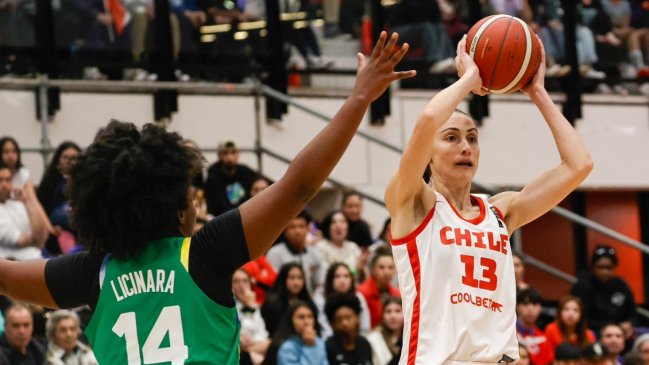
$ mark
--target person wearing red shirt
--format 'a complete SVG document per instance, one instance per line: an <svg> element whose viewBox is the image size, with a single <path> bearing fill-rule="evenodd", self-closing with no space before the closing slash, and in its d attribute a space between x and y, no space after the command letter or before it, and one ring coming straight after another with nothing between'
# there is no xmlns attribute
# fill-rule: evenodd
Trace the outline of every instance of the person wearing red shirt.
<svg viewBox="0 0 649 365"><path fill-rule="evenodd" d="M265 256L260 256L260 257L242 266L242 269L248 273L253 280L252 288L256 295L256 302L261 305L265 301L266 293L274 284L277 277L277 273L268 261Z"/></svg>
<svg viewBox="0 0 649 365"><path fill-rule="evenodd" d="M583 349L590 344L595 342L595 335L587 326L586 320L583 314L583 304L579 298L572 296L566 296L560 300L557 310L557 316L555 321L547 325L545 329L545 334L550 350L552 359L554 359L554 355L556 347L563 342L567 342L580 348Z"/></svg>
<svg viewBox="0 0 649 365"><path fill-rule="evenodd" d="M370 323L372 328L380 324L382 319L382 303L385 298L389 296L400 297L400 291L395 287L390 284L396 273L394 262L389 246L384 246L377 249L370 263L371 276L356 289L365 297L370 313Z"/></svg>

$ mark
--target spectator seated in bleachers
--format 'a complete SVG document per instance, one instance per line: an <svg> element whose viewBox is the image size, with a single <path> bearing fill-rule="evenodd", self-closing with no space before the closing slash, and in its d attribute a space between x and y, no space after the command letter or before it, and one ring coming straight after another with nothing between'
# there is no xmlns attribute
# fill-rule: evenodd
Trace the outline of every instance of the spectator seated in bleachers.
<svg viewBox="0 0 649 365"><path fill-rule="evenodd" d="M372 360L374 365L386 365L400 353L400 345L402 341L404 321L401 299L396 297L387 297L383 302L383 311L381 324L368 334L367 338L372 348Z"/></svg>
<svg viewBox="0 0 649 365"><path fill-rule="evenodd" d="M537 325L537 321L541 313L541 305L542 299L540 294L535 288L529 288L520 291L517 295L516 311L517 317L516 329L518 334L518 341L526 346L529 351L531 363L535 365L547 365L551 364L551 352L548 342L544 333Z"/></svg>
<svg viewBox="0 0 649 365"><path fill-rule="evenodd" d="M325 312L330 324L333 329L333 335L328 338L325 343L329 361L329 365L364 364L372 364L372 349L367 339L360 334L360 323L361 305L356 295L352 293L341 293L329 297L325 305Z"/></svg>
<svg viewBox="0 0 649 365"><path fill-rule="evenodd" d="M71 311L65 310L59 310L50 314L46 326L46 334L48 341L47 351L46 356L48 365L99 365L91 348L78 340L81 333L80 320L77 314Z"/></svg>
<svg viewBox="0 0 649 365"><path fill-rule="evenodd" d="M381 323L383 310L382 303L385 298L389 296L401 297L398 289L390 284L396 274L396 270L391 250L389 246L383 246L375 251L370 263L370 277L358 287L358 291L362 293L367 303L370 314L371 328L375 327Z"/></svg>
<svg viewBox="0 0 649 365"><path fill-rule="evenodd" d="M600 342L606 347L610 354L612 365L621 365L625 349L624 329L616 323L607 323L602 328L600 332Z"/></svg>
<svg viewBox="0 0 649 365"><path fill-rule="evenodd" d="M17 189L13 188L12 176L10 168L0 162L0 257L7 259L22 260L38 259L42 257L41 250L47 238L48 232L42 215L39 210L39 206L36 196L28 189Z"/></svg>
<svg viewBox="0 0 649 365"><path fill-rule="evenodd" d="M363 262L360 261L361 251L356 243L346 239L349 231L347 220L341 211L337 210L328 214L324 217L320 226L323 234L323 239L315 243L315 247L323 261L323 272L330 265L336 262L344 262L351 268L354 273L362 269Z"/></svg>
<svg viewBox="0 0 649 365"><path fill-rule="evenodd" d="M261 307L261 313L265 323L267 330L272 337L278 328L283 315L285 314L291 303L298 300L307 304L312 308L316 322L315 325L319 332L317 307L307 289L305 282L305 273L300 264L295 262L290 262L281 267L275 284L272 290L268 295L266 300Z"/></svg>
<svg viewBox="0 0 649 365"><path fill-rule="evenodd" d="M318 252L315 248L307 246L307 237L311 217L306 211L302 211L297 217L293 219L285 229L283 233L284 241L276 244L266 253L266 258L276 271L280 270L286 263L296 262L300 264L304 270L306 287L310 293L314 293L317 288L321 286L323 278L323 262Z"/></svg>
<svg viewBox="0 0 649 365"><path fill-rule="evenodd" d="M324 290L319 290L314 294L313 299L318 309L318 316L321 329L321 336L324 340L332 334L332 329L325 313L325 304L329 298L335 295L345 293L357 295L361 307L360 318L360 334L365 335L370 331L370 318L369 309L363 295L356 290L356 285L354 276L349 266L341 262L335 262L327 269L324 285Z"/></svg>
<svg viewBox="0 0 649 365"><path fill-rule="evenodd" d="M270 339L263 320L259 306L257 303L255 293L252 291L250 275L243 269L239 269L233 274L232 281L232 289L234 296L241 328L240 333L241 364L260 364L263 360L270 344Z"/></svg>
<svg viewBox="0 0 649 365"><path fill-rule="evenodd" d="M36 365L45 364L45 347L33 338L34 325L31 311L25 306L21 304L11 304L4 312L5 321L4 326L4 332L0 337L0 363L5 364L32 364Z"/></svg>
<svg viewBox="0 0 649 365"><path fill-rule="evenodd" d="M311 305L298 300L286 307L286 312L280 319L278 329L272 337L271 345L263 365L307 364L312 365L328 365L327 356L324 341L317 336L317 321L315 312Z"/></svg>
<svg viewBox="0 0 649 365"><path fill-rule="evenodd" d="M554 359L556 347L563 343L569 343L582 349L590 344L595 342L596 338L592 330L588 329L583 310L583 304L579 298L571 296L565 296L559 302L555 321L547 325L544 331L550 351L552 360Z"/></svg>

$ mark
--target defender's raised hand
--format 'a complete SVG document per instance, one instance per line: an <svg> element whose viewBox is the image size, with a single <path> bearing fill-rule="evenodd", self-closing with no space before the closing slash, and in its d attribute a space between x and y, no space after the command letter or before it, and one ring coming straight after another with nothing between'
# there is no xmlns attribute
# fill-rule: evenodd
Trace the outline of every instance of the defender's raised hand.
<svg viewBox="0 0 649 365"><path fill-rule="evenodd" d="M394 68L403 58L408 50L409 46L406 42L400 47L398 51L394 52L395 47L399 37L397 33L393 33L387 43L387 33L382 31L368 61L362 53L358 53L358 67L357 76L354 93L362 93L371 101L375 100L387 89L392 81L413 77L416 75L416 71L412 70L404 71L395 71Z"/></svg>

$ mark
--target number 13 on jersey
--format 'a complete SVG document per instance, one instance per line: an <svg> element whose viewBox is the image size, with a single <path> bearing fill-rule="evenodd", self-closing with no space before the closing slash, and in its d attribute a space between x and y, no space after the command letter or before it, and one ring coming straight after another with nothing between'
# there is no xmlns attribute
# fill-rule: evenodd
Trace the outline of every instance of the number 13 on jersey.
<svg viewBox="0 0 649 365"><path fill-rule="evenodd" d="M482 270L480 279L476 278L474 265L475 266L476 257L469 255L460 255L461 261L464 265L465 270L462 279L462 284L472 287L492 291L496 291L498 280L496 273L497 264L495 260L485 257L479 257L479 264Z"/></svg>
<svg viewBox="0 0 649 365"><path fill-rule="evenodd" d="M126 342L126 352L129 365L155 364L162 363L170 363L173 365L182 365L188 357L188 348L184 343L184 339L181 316L180 306L172 306L164 307L154 324L141 349L137 332L137 324L135 312L129 312L123 313L119 316L112 329L115 334L120 337L124 337ZM169 347L161 347L162 342L168 333Z"/></svg>

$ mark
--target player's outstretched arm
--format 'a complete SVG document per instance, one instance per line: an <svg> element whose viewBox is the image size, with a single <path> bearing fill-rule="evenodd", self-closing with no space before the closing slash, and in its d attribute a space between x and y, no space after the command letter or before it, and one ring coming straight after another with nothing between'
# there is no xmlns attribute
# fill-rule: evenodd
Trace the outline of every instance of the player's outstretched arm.
<svg viewBox="0 0 649 365"><path fill-rule="evenodd" d="M386 206L392 218L391 231L395 237L401 237L411 232L421 222L416 222L414 205L416 198L421 192L425 186L422 176L431 158L433 146L432 141L440 126L444 124L451 116L461 101L471 92L482 95L487 93L481 90L482 82L478 68L466 51L466 36L464 36L457 46L456 64L460 78L454 83L436 94L427 104L419 114L414 129L402 155L398 169L386 188L385 197Z"/></svg>
<svg viewBox="0 0 649 365"><path fill-rule="evenodd" d="M503 213L510 233L516 229L537 218L554 207L581 184L593 168L593 163L590 153L576 132L554 103L544 87L545 69L545 52L542 47L542 57L539 69L532 82L523 91L538 108L546 122L553 136L561 161L559 165L541 175L529 183L519 192L505 192L494 196L491 200Z"/></svg>
<svg viewBox="0 0 649 365"><path fill-rule="evenodd" d="M239 207L244 231L251 260L262 255L284 229L290 220L294 218L317 192L341 157L355 133L370 103L381 95L393 81L414 76L414 71L395 72L394 68L408 51L408 45L404 44L397 52L393 52L398 38L394 32L388 41L384 31L380 37L368 61L359 53L358 70L354 89L330 123L300 151L289 166L283 177L262 192Z"/></svg>
<svg viewBox="0 0 649 365"><path fill-rule="evenodd" d="M45 281L45 268L46 260L12 261L4 259L0 259L0 294L8 296L15 300L27 302L28 303L37 304L51 308L58 308L58 307L51 295Z"/></svg>

